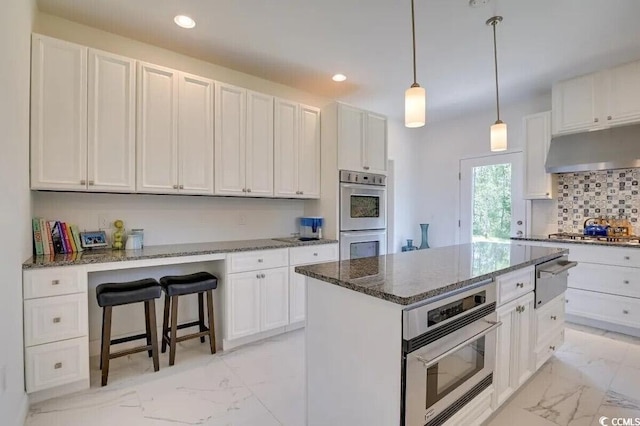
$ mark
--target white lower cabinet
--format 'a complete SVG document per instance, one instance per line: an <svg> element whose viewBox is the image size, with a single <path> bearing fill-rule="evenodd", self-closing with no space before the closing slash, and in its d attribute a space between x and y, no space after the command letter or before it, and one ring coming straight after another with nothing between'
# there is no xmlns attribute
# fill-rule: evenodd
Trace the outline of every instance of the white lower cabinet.
<svg viewBox="0 0 640 426"><path fill-rule="evenodd" d="M289 323L289 283L288 279L289 271L287 267L284 267L261 272L261 279L260 285L261 307L260 305L261 318L260 329L263 331L285 326Z"/></svg>
<svg viewBox="0 0 640 426"><path fill-rule="evenodd" d="M25 348L25 368L26 392L30 393L81 380L89 377L89 369L88 336Z"/></svg>
<svg viewBox="0 0 640 426"><path fill-rule="evenodd" d="M511 302L505 304L497 308L498 321L502 321L502 325L498 330L497 338L496 365L494 375L495 392L494 397L494 409L500 405L532 375L535 369L533 354L534 332L535 328L534 293L530 292L525 295Z"/></svg>
<svg viewBox="0 0 640 426"><path fill-rule="evenodd" d="M289 323L295 323L304 321L306 317L306 308L305 304L306 290L306 277L295 272L295 267L293 266L289 268L289 298L290 302L289 317Z"/></svg>

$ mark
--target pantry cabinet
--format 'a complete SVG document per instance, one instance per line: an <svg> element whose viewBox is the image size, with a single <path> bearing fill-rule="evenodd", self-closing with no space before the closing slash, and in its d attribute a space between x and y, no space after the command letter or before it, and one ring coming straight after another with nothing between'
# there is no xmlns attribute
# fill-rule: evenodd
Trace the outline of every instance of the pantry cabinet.
<svg viewBox="0 0 640 426"><path fill-rule="evenodd" d="M553 192L552 175L546 172L545 164L551 137L551 111L540 113L523 117L523 125L525 141L524 151L525 153L525 160L524 199L551 199Z"/></svg>
<svg viewBox="0 0 640 426"><path fill-rule="evenodd" d="M553 134L573 133L583 131L600 129L615 125L629 124L640 120L640 60L598 72L559 82L554 85L552 93L553 113Z"/></svg>
<svg viewBox="0 0 640 426"><path fill-rule="evenodd" d="M275 195L290 198L320 198L320 111L316 108L281 99L275 99Z"/></svg>
<svg viewBox="0 0 640 426"><path fill-rule="evenodd" d="M338 142L338 161L339 169L344 170L364 171L374 173L386 174L387 152L387 119L383 116L343 104L338 104L337 112Z"/></svg>

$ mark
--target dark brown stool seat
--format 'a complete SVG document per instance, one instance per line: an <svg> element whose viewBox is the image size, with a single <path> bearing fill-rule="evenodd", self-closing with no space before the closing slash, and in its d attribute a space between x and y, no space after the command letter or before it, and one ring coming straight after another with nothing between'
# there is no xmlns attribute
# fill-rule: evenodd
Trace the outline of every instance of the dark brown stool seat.
<svg viewBox="0 0 640 426"><path fill-rule="evenodd" d="M212 274L205 272L199 272L194 274L175 276L166 276L160 279L160 283L165 294L162 341L162 353L166 352L167 344L170 348L169 365L174 365L176 349L176 344L182 341L199 337L201 342L205 342L205 336L209 336L211 353L216 354L213 299L213 292L217 287L218 279ZM178 325L177 321L178 303L179 296L198 293L199 320ZM199 332L177 337L177 330L199 326ZM204 314L204 296L205 292L207 296L207 313L208 321L205 325Z"/></svg>
<svg viewBox="0 0 640 426"><path fill-rule="evenodd" d="M135 281L116 283L107 283L97 286L96 293L98 305L103 308L102 343L100 366L102 373L102 386L107 385L110 359L129 355L137 352L148 351L149 357L153 357L154 371L159 371L159 363L155 309L155 300L161 296L161 288L157 280L149 278ZM145 325L146 333L112 340L111 339L112 307L142 302L145 306ZM146 345L116 352L110 354L110 346L136 340L146 338Z"/></svg>

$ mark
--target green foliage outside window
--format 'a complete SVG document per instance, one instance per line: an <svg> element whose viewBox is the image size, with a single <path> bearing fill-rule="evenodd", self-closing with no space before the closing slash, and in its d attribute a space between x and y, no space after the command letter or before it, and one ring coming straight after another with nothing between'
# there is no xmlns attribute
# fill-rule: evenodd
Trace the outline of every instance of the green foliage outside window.
<svg viewBox="0 0 640 426"><path fill-rule="evenodd" d="M511 164L498 164L473 168L473 225L472 229L474 240L510 239L511 217Z"/></svg>

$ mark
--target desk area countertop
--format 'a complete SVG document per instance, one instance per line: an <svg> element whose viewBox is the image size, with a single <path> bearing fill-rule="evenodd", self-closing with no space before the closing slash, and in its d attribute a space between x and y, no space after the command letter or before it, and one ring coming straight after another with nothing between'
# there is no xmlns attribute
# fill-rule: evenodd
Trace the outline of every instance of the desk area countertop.
<svg viewBox="0 0 640 426"><path fill-rule="evenodd" d="M312 245L337 243L337 241L328 239L305 241L301 241L293 237L288 238L246 240L164 245L148 246L138 250L125 250L99 249L87 250L78 253L37 256L28 259L22 266L23 270L42 268L118 262L203 255L212 254L221 254L250 251L300 247Z"/></svg>
<svg viewBox="0 0 640 426"><path fill-rule="evenodd" d="M297 273L400 305L409 305L429 299L448 292L463 288L499 275L556 258L568 252L564 249L508 243L491 243L481 242L414 251L390 255L296 267Z"/></svg>

